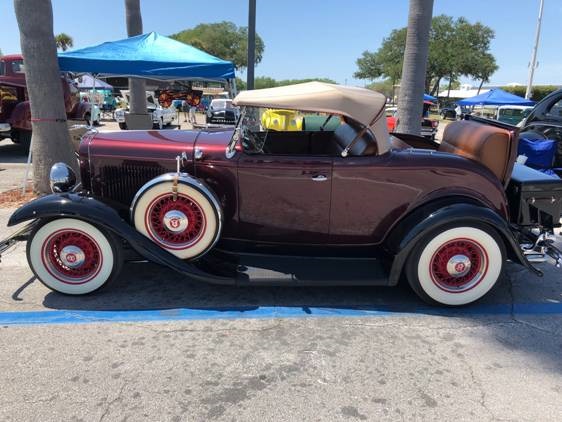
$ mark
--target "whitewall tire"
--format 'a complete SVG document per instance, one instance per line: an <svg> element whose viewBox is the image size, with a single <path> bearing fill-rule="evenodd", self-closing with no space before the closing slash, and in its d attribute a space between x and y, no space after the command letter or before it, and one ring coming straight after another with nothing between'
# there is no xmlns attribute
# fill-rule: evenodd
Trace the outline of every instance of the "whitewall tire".
<svg viewBox="0 0 562 422"><path fill-rule="evenodd" d="M122 263L121 248L117 240L101 231L93 225L84 221L70 218L62 218L47 222L35 229L27 243L27 256L31 269L39 280L51 289L64 294L77 295L87 294L97 290L119 274Z"/></svg>
<svg viewBox="0 0 562 422"><path fill-rule="evenodd" d="M479 299L491 290L501 276L505 259L505 247L502 240L494 230L485 226L469 225L453 227L449 226L431 233L421 240L413 250L407 262L406 273L409 282L415 292L428 303L452 306L466 305Z"/></svg>
<svg viewBox="0 0 562 422"><path fill-rule="evenodd" d="M220 233L220 215L214 202L206 194L192 186L182 182L178 183L175 199L172 190L174 184L170 181L166 181L157 184L147 189L135 202L133 212L134 225L137 230L164 249L182 259L194 259L206 253L216 242Z"/></svg>

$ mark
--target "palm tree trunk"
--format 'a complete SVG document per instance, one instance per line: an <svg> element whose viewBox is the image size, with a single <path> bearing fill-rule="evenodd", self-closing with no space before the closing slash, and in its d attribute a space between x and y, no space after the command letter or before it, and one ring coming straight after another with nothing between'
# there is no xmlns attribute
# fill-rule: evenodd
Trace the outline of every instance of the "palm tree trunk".
<svg viewBox="0 0 562 422"><path fill-rule="evenodd" d="M433 0L410 0L409 5L408 27L403 66L401 88L398 108L400 117L399 122L398 132L417 135L421 133L421 123L423 111L423 98L429 46L429 36L433 7Z"/></svg>
<svg viewBox="0 0 562 422"><path fill-rule="evenodd" d="M450 94L452 85L452 82L453 78L451 74L449 77L448 89L447 98L450 98Z"/></svg>
<svg viewBox="0 0 562 422"><path fill-rule="evenodd" d="M133 114L143 114L147 113L146 87L144 79L129 78L129 94L130 98L129 111ZM143 33L141 10L140 9L140 0L125 0L126 18L127 33L129 37L139 35Z"/></svg>
<svg viewBox="0 0 562 422"><path fill-rule="evenodd" d="M476 95L479 95L481 90L484 83L484 79L481 79L481 81Z"/></svg>
<svg viewBox="0 0 562 422"><path fill-rule="evenodd" d="M53 17L51 0L38 0L31 2L27 0L14 0L14 6L20 34L21 49L25 62L27 89L30 102L32 122L33 187L35 192L45 194L50 192L49 179L50 167L57 162L64 162L76 169L77 164L67 125L63 90L58 63L56 47L53 31Z"/></svg>

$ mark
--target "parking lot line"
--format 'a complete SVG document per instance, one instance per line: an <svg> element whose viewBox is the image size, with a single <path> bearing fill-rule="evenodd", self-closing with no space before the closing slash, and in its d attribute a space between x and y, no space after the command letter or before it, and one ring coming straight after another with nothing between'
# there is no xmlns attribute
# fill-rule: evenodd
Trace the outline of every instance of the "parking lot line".
<svg viewBox="0 0 562 422"><path fill-rule="evenodd" d="M196 309L184 308L153 310L119 310L115 311L75 310L0 312L0 325L82 324L95 323L136 322L225 319L248 319L345 317L415 317L434 316L497 315L562 315L562 303L522 303L513 305L505 304L479 305L457 309L407 306L403 308L395 307L322 307L241 307Z"/></svg>

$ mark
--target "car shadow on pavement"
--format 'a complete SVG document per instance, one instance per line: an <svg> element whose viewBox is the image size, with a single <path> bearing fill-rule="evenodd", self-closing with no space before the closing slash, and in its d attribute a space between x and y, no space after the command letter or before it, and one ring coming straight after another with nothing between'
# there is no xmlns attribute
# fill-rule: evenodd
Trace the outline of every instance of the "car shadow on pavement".
<svg viewBox="0 0 562 422"><path fill-rule="evenodd" d="M306 317L310 313L318 315L318 308L326 309L335 316L350 316L349 312L337 312L343 310L353 310L383 312L382 316L409 317L400 324L413 328L420 327L426 329L423 334L426 342L437 343L444 337L454 340L457 331L480 338L484 342L492 342L507 354L517 352L536 356L549 371L562 373L562 362L560 355L562 348L562 314L559 305L553 313L547 311L550 304L560 305L562 297L562 279L554 273L548 274L548 282L515 265L508 266L507 273L486 297L472 305L459 308L430 307L417 298L406 283L402 282L396 287L272 287L254 286L244 287L209 285L190 281L168 269L149 263L126 264L122 276L111 285L94 294L80 297L65 296L51 291L44 298L43 305L50 309L96 311L166 310L182 309L222 312L240 312L240 317L246 312L265 307L288 307L295 311L292 316ZM458 340L452 353L460 353L462 340ZM525 312L525 306L538 306L538 311ZM386 324L387 319L378 323L361 323L369 325ZM447 317L446 321L423 317ZM544 305L547 312L542 312L539 308ZM370 314L357 315L368 319ZM268 318L276 318L276 314L271 314Z"/></svg>
<svg viewBox="0 0 562 422"><path fill-rule="evenodd" d="M416 296L405 281L394 287L348 286L316 286L312 287L289 285L271 287L261 285L228 286L208 284L192 281L180 274L152 263L126 263L122 273L118 280L91 295L81 296L71 296L50 292L45 296L43 304L46 308L72 310L157 310L181 308L215 310L242 310L257 309L261 307L328 308L382 311L398 313L415 313L431 315L463 316L469 314L503 313L513 305L513 287L510 275L504 277L488 295L473 305L459 308L434 307L427 305ZM541 302L548 301L550 297L540 298L535 297L531 300ZM507 273L518 275L518 267L514 266ZM556 292L551 292L551 296L556 296Z"/></svg>

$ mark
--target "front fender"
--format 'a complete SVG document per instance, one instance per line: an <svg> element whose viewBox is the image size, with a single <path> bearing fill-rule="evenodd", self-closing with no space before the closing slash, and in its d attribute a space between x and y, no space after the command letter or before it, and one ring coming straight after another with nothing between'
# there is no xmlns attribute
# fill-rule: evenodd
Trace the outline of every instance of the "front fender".
<svg viewBox="0 0 562 422"><path fill-rule="evenodd" d="M82 220L103 228L128 242L135 251L148 260L169 267L198 281L217 284L234 284L236 280L231 278L216 276L202 271L158 246L125 221L113 208L94 198L73 193L65 193L61 194L51 194L32 201L16 210L9 219L8 226L12 226L33 219L45 219L69 217Z"/></svg>
<svg viewBox="0 0 562 422"><path fill-rule="evenodd" d="M445 225L452 223L466 224L473 223L488 225L497 231L504 241L508 257L514 261L528 268L539 275L543 274L531 265L524 256L520 248L517 240L507 221L490 209L479 205L467 203L455 203L433 210L415 214L401 222L402 227L397 232L393 233L393 238L388 240L389 252L395 254L390 273L389 284L394 285L398 283L408 256L414 247L428 232Z"/></svg>

